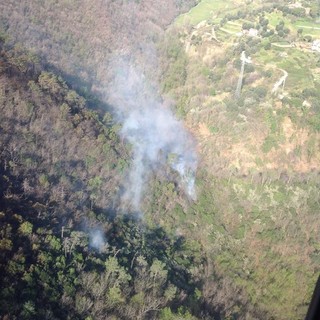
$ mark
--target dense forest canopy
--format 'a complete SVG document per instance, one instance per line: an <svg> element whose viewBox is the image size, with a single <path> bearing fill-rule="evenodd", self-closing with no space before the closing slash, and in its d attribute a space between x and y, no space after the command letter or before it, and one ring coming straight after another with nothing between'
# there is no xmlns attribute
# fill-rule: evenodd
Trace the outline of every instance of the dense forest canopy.
<svg viewBox="0 0 320 320"><path fill-rule="evenodd" d="M69 0L26 1L0 0L0 275L0 319L304 319L320 268L319 225L320 192L320 108L319 99L320 71L320 10L318 1L170 0L77 1Z"/></svg>

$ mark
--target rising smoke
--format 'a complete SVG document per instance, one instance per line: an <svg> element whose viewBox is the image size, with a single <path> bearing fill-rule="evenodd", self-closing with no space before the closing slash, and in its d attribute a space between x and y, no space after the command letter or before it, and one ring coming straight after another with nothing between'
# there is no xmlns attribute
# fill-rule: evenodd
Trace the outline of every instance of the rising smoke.
<svg viewBox="0 0 320 320"><path fill-rule="evenodd" d="M101 251L104 246L106 243L106 238L105 238L103 230L102 230L98 228L92 228L90 229L89 230L89 245L90 247L95 249Z"/></svg>
<svg viewBox="0 0 320 320"><path fill-rule="evenodd" d="M117 62L112 83L109 87L109 102L115 107L117 120L123 124L120 134L122 138L128 141L133 146L133 161L125 185L125 191L122 200L132 206L133 210L140 211L140 204L144 191L144 187L149 176L152 171L158 170L166 164L170 165L172 169L179 173L180 178L179 183L189 197L194 200L196 196L194 182L197 163L194 141L188 131L184 128L183 123L175 118L170 108L165 105L155 89L146 78L143 73L127 61L123 59Z"/></svg>

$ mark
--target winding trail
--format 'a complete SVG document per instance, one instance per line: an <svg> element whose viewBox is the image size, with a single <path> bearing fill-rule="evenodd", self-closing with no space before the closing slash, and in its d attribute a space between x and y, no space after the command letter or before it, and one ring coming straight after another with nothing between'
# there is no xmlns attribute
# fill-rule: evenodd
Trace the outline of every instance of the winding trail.
<svg viewBox="0 0 320 320"><path fill-rule="evenodd" d="M320 27L305 26L299 25L296 27L308 29L320 30Z"/></svg>
<svg viewBox="0 0 320 320"><path fill-rule="evenodd" d="M278 68L280 69L278 70L281 70L283 72L283 76L275 83L271 92L273 94L274 94L278 91L280 86L282 85L282 89L284 89L285 82L288 76L288 72L283 69Z"/></svg>

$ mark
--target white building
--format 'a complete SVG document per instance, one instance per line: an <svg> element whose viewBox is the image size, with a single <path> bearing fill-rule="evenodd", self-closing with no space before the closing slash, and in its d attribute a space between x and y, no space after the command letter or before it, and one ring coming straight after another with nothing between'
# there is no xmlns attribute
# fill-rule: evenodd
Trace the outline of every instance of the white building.
<svg viewBox="0 0 320 320"><path fill-rule="evenodd" d="M258 30L256 29L250 28L248 34L249 36L253 37L257 37L258 35Z"/></svg>

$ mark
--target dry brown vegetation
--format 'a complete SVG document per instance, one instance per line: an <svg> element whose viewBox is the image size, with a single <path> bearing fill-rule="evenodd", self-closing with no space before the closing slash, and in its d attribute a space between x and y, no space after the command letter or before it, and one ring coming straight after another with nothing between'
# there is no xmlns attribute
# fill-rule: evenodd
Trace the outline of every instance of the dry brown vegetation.
<svg viewBox="0 0 320 320"><path fill-rule="evenodd" d="M155 67L151 61L155 59L154 50L154 43L163 32L165 27L171 22L178 13L188 8L193 1L176 1L172 0L163 2L150 0L136 1L107 1L101 0L89 1L85 0L77 1L25 1L19 4L14 0L0 2L0 7L2 26L13 42L20 42L27 48L34 51L43 58L45 62L81 83L94 84L99 87L106 86L111 75L110 71L112 59L121 55L136 59L142 56L148 61L149 67ZM71 82L75 85L75 81Z"/></svg>

